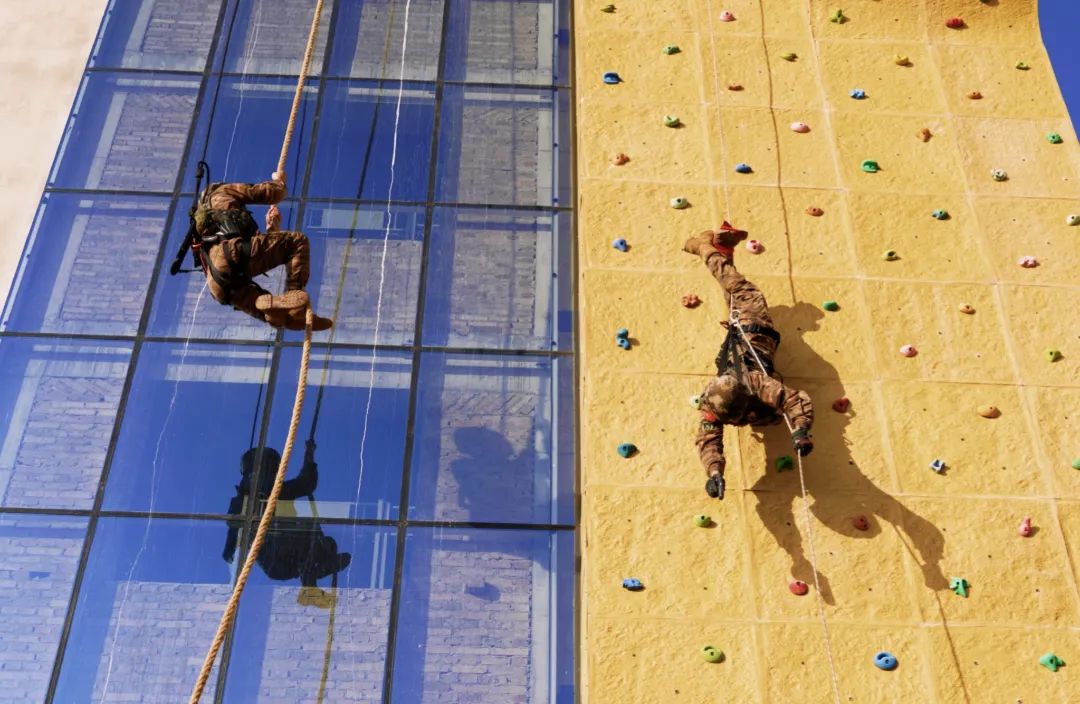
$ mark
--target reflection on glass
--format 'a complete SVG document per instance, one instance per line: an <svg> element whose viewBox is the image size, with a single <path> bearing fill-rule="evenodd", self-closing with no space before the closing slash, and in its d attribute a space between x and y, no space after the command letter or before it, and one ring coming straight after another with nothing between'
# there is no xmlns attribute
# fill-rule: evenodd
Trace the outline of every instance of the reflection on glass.
<svg viewBox="0 0 1080 704"><path fill-rule="evenodd" d="M390 519L397 518L408 415L411 354L381 351L374 359L370 351L335 350L328 355L324 347L312 350L309 366L308 388L297 441L287 476L303 475L302 437L317 444L319 488L317 502L300 501L279 507L277 515L310 515ZM268 445L279 449L288 431L299 370L300 350L292 347L282 352L270 420Z"/></svg>
<svg viewBox="0 0 1080 704"><path fill-rule="evenodd" d="M0 700L7 702L37 702L44 701L85 536L86 518L19 515L0 517L0 602L4 617L0 621L0 649L3 653L4 684Z"/></svg>
<svg viewBox="0 0 1080 704"><path fill-rule="evenodd" d="M73 620L54 702L186 702L232 589L232 574L217 549L224 526L221 522L164 519L102 518L97 525ZM204 695L204 701L214 701L217 675L216 666Z"/></svg>
<svg viewBox="0 0 1080 704"><path fill-rule="evenodd" d="M270 563L271 571L254 573L241 601L226 689L226 701L291 702L381 702L395 550L394 530L380 527L320 524L317 520L276 521L273 540L285 546ZM295 577L274 576L295 573L280 565L306 564L319 546L335 546L340 562L349 562L345 568L323 580L320 587L304 586Z"/></svg>
<svg viewBox="0 0 1080 704"><path fill-rule="evenodd" d="M392 701L396 704L444 704L448 702L567 704L573 703L573 628L574 540L571 532L431 529L413 528L407 532L402 598L394 664Z"/></svg>
<svg viewBox="0 0 1080 704"><path fill-rule="evenodd" d="M543 213L477 208L438 208L435 213L428 268L424 320L424 344L431 345L543 350L569 349L572 343L570 324L572 305L570 294L571 223L569 214Z"/></svg>
<svg viewBox="0 0 1080 704"><path fill-rule="evenodd" d="M411 207L307 203L302 229L312 242L311 275L307 289L316 311L335 320L331 341L373 344L378 326L378 343L392 345L411 344L414 337L424 223L424 209ZM302 339L302 333L288 333L287 339Z"/></svg>
<svg viewBox="0 0 1080 704"><path fill-rule="evenodd" d="M550 89L494 89L453 85L445 87L437 169L437 201L454 203L481 203L538 206L559 205L560 198L569 204L569 163L562 163L557 146L569 140L568 99L567 93Z"/></svg>
<svg viewBox="0 0 1080 704"><path fill-rule="evenodd" d="M564 362L543 358L425 354L419 379L414 450L410 488L410 519L484 522L555 523L572 519L572 463L553 463L563 451L562 444L569 442L573 421L555 401L562 395L572 395L572 387L563 387L564 378L555 369Z"/></svg>
<svg viewBox="0 0 1080 704"><path fill-rule="evenodd" d="M130 343L100 343L2 338L0 342L0 418L5 419L0 429L0 497L4 506L31 508L55 508L86 509L91 508L105 460L131 352Z"/></svg>
<svg viewBox="0 0 1080 704"><path fill-rule="evenodd" d="M100 72L87 75L76 99L73 116L63 139L48 185L54 187L169 192L173 190L191 122L200 80L197 76L110 73Z"/></svg>
<svg viewBox="0 0 1080 704"><path fill-rule="evenodd" d="M319 132L307 196L358 199L426 202L427 198L434 104L434 90L413 85L400 86L392 81L380 90L373 85L335 81L328 84L321 114ZM399 90L401 103L398 115Z"/></svg>
<svg viewBox="0 0 1080 704"><path fill-rule="evenodd" d="M522 85L548 85L556 83L559 66L554 62L567 59L565 49L557 54L556 3L551 0L450 0L448 36L446 42L446 76L448 80L478 83L504 83Z"/></svg>
<svg viewBox="0 0 1080 704"><path fill-rule="evenodd" d="M202 71L205 65L223 0L142 0L138 2L112 3L106 15L98 41L90 60L90 66L99 67Z"/></svg>
<svg viewBox="0 0 1080 704"><path fill-rule="evenodd" d="M262 387L269 377L270 352L266 347L171 343L146 343L141 350L106 490L105 507L111 509L174 512L221 513L241 472L240 458L257 438L257 422L261 415Z"/></svg>
<svg viewBox="0 0 1080 704"><path fill-rule="evenodd" d="M224 71L248 74L299 75L315 7L313 0L237 0L239 4L228 40L220 45L219 52L228 47ZM333 20L333 2L326 2L322 12L309 74L316 74L321 71L328 32Z"/></svg>
<svg viewBox="0 0 1080 704"><path fill-rule="evenodd" d="M341 5L328 75L379 79L432 81L436 80L442 24L444 0L412 0L407 4L397 0L365 0L361 2L346 2ZM405 42L406 4L408 8L408 36Z"/></svg>
<svg viewBox="0 0 1080 704"><path fill-rule="evenodd" d="M51 193L46 195L31 232L28 249L9 301L3 329L25 331L88 334L133 335L137 329L168 212L168 200L154 197L84 196ZM123 266L117 265L122 252Z"/></svg>

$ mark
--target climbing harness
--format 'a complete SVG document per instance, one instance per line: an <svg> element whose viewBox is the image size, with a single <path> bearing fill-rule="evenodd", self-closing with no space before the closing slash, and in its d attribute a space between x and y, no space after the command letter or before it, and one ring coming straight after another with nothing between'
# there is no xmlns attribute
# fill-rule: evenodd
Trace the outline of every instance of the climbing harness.
<svg viewBox="0 0 1080 704"><path fill-rule="evenodd" d="M229 628L235 619L241 595L265 540L274 516L289 460L291 456L300 422L306 390L311 347L313 312L309 305L305 312L305 332L298 381L289 429L273 485L255 535L226 606L190 697L189 704L199 704L206 685ZM314 51L324 0L317 0L303 60L278 162L277 171L284 171L304 86Z"/></svg>
<svg viewBox="0 0 1080 704"><path fill-rule="evenodd" d="M732 373L741 384L746 366L751 365L754 361L749 352L751 346L748 339L742 340L740 335L736 331L733 323L729 322L728 331L721 348L715 360L718 375ZM757 324L742 325L741 329L746 333L763 335L773 340L779 345L781 337L779 332L771 327ZM761 358L760 362L767 375L772 376L775 370L771 360ZM732 309L731 318L737 322L740 311Z"/></svg>

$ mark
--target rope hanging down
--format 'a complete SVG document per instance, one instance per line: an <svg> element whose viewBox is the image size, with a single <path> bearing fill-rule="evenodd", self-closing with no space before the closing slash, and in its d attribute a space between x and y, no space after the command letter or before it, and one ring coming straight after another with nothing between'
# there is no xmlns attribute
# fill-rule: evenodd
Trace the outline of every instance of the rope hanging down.
<svg viewBox="0 0 1080 704"><path fill-rule="evenodd" d="M272 488L262 513L256 533L239 574L189 700L189 704L198 704L200 700L226 635L235 618L241 595L264 542L274 515L300 422L306 390L310 355L313 318L313 312L309 305L306 311L306 326L297 389L288 433ZM317 1L303 61L278 163L277 171L284 171L293 134L303 89L313 54L324 0Z"/></svg>

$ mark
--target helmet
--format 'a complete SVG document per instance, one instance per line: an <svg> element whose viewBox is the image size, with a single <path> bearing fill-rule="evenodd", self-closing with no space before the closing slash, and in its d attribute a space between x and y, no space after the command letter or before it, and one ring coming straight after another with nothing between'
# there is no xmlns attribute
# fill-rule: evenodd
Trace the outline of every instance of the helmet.
<svg viewBox="0 0 1080 704"><path fill-rule="evenodd" d="M709 382L701 396L701 410L714 414L719 421L723 422L728 419L736 419L742 416L750 399L749 391L733 376L729 374L724 374L716 377Z"/></svg>

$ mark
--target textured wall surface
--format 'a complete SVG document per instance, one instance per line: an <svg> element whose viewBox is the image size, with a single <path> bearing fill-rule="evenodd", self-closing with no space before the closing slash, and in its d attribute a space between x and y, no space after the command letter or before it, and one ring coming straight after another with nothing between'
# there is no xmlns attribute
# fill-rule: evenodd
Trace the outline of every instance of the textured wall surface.
<svg viewBox="0 0 1080 704"><path fill-rule="evenodd" d="M583 508L582 680L587 702L831 702L830 650L843 702L1065 702L1080 692L1080 472L1070 466L1080 453L1080 317L1075 276L1080 266L1080 228L1066 225L1067 214L1080 212L1080 151L1041 40L1035 0L847 0L843 24L829 21L836 4L802 0L669 0L663 3L617 2L612 14L600 0L576 3ZM722 504L708 498L692 439L698 415L686 402L708 379L727 312L722 292L698 259L680 251L683 239L726 218L766 247L759 256L739 248L735 261L766 293L783 340L776 363L790 385L808 390L816 403L815 452L806 459L810 530L797 473L773 470L775 458L791 452L786 429L726 429L728 496ZM894 652L901 665L890 673L873 667L879 650ZM1039 657L1052 651L1070 664L1055 673L1039 665ZM698 651L707 643L726 651L722 664L707 664ZM626 327L635 344L629 352L615 346L615 330ZM811 583L811 594L798 598L787 590L792 578ZM620 589L623 577L639 577L647 588L635 594ZM971 583L966 599L948 589L953 576ZM997 419L980 418L975 409L988 403L1001 408ZM700 512L713 516L713 528L697 528L691 519ZM615 453L623 441L641 449L628 460ZM704 299L696 310L679 305L686 292ZM819 575L821 612L811 564L811 536ZM841 395L853 402L843 415L829 407ZM1036 532L1026 539L1016 529L1029 516ZM623 83L605 86L600 76L616 70ZM867 515L869 531L855 530L851 517ZM1021 269L1017 259L1030 254L1041 266ZM943 475L927 467L937 457L948 463ZM882 166L873 175L859 168L869 158ZM664 127L664 115L678 115L682 128ZM920 349L912 359L897 353L905 343ZM1044 349L1060 348L1063 359L1047 362ZM966 20L963 30L945 27L954 15ZM675 196L689 199L687 210L669 207ZM795 120L811 126L805 135L790 130ZM630 243L624 254L611 246L620 236ZM619 151L631 157L623 166L610 161ZM992 169L1007 170L1007 181L992 180ZM733 171L739 161L752 166L750 175Z"/></svg>

